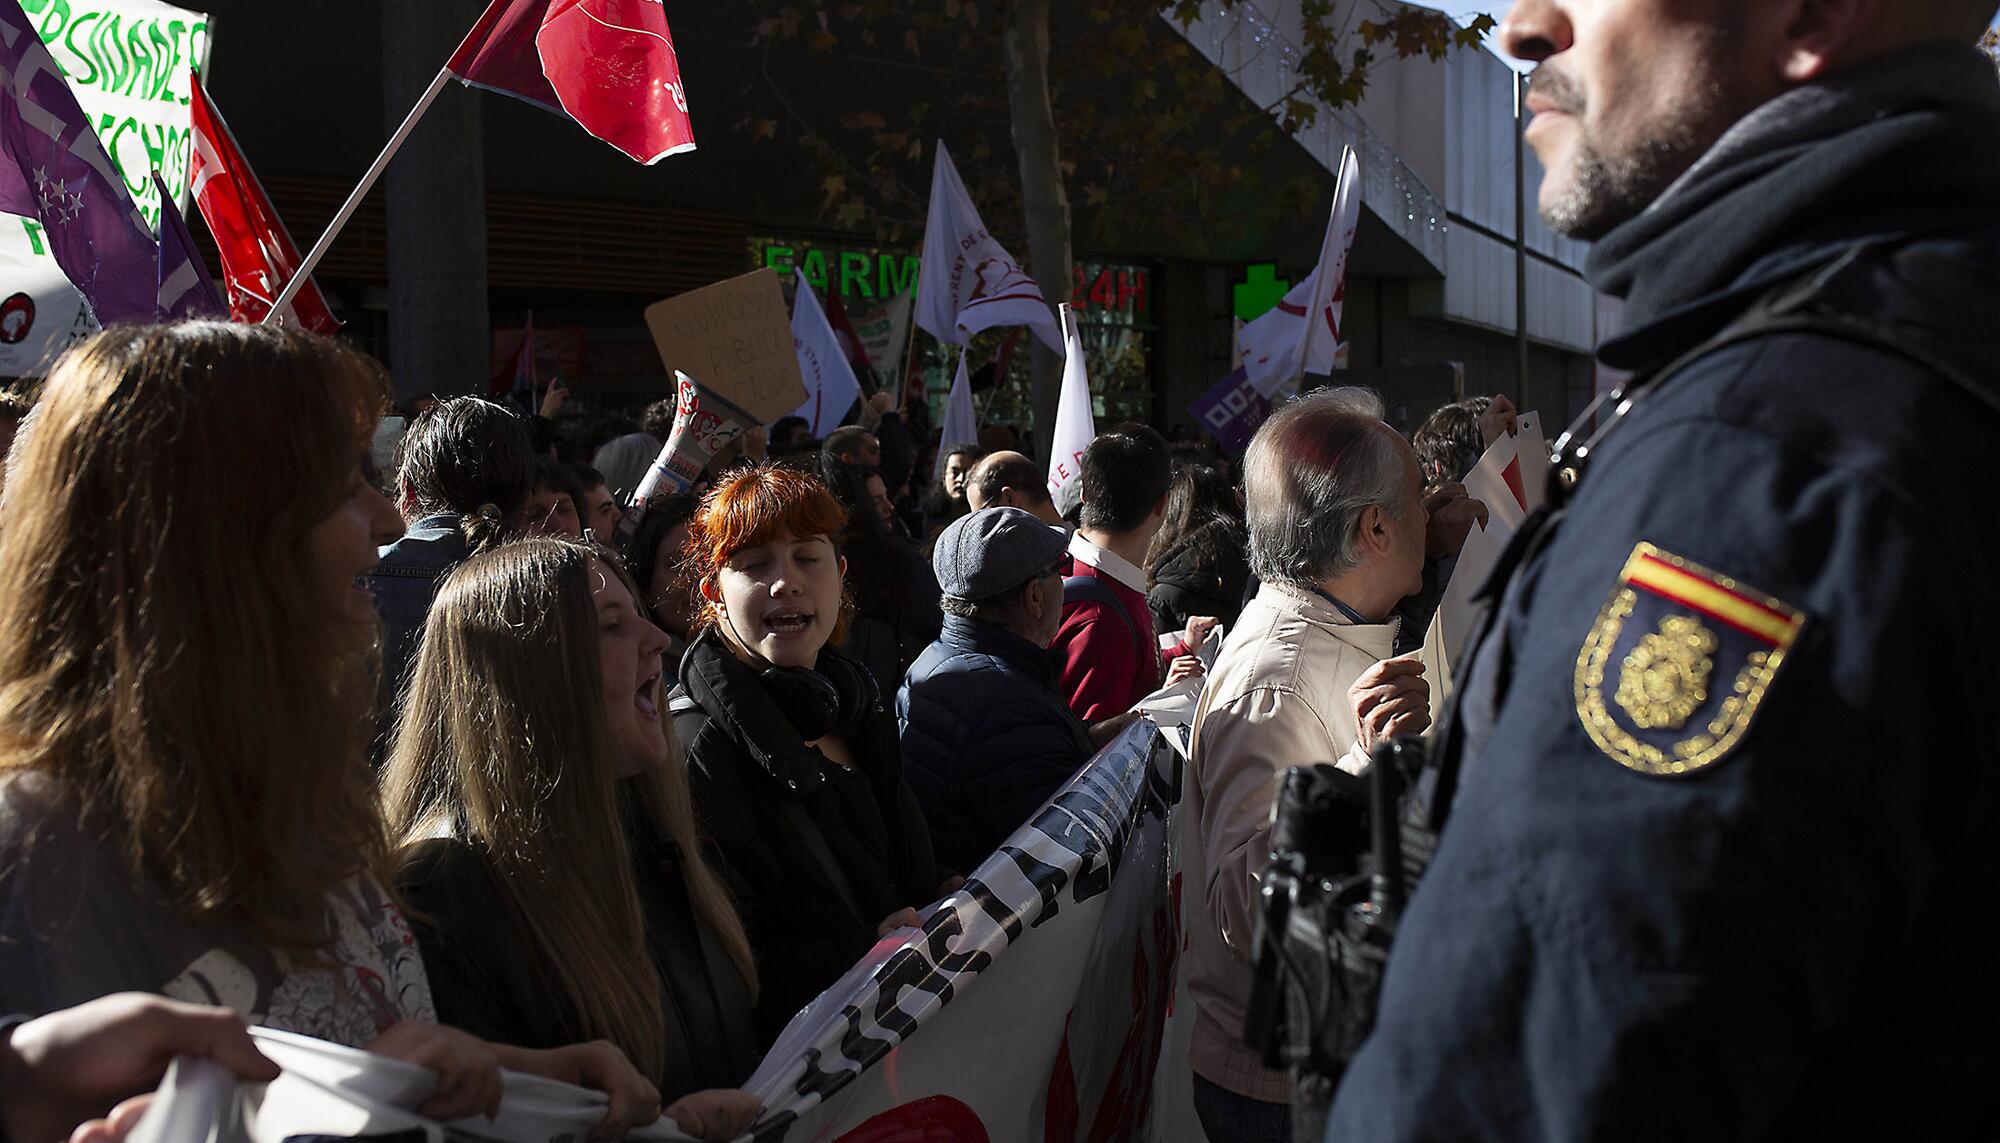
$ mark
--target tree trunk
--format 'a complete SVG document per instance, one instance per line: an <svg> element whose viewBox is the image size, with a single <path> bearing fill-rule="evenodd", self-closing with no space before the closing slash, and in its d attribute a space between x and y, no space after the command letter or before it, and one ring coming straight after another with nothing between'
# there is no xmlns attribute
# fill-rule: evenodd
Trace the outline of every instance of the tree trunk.
<svg viewBox="0 0 2000 1143"><path fill-rule="evenodd" d="M385 172L389 305L388 359L399 397L484 393L488 382L490 350L481 101L488 96L451 86L440 95ZM431 3L383 5L383 88L386 131L397 127L479 14L479 0L443 0Z"/></svg>
<svg viewBox="0 0 2000 1143"><path fill-rule="evenodd" d="M1049 92L1049 0L1011 0L1004 38L1004 52L1012 136L1019 164L1028 247L1028 265L1051 307L1070 298L1072 287L1071 216L1061 173L1059 151ZM1063 361L1036 339L1032 339L1033 423L1036 459L1046 465L1056 417Z"/></svg>

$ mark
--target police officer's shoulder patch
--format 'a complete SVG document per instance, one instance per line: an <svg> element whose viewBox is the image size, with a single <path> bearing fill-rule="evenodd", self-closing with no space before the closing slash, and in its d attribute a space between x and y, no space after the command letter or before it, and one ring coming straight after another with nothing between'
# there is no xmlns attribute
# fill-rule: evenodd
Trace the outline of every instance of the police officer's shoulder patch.
<svg viewBox="0 0 2000 1143"><path fill-rule="evenodd" d="M1577 713L1591 740L1617 763L1640 773L1664 776L1691 775L1725 758L1743 738L1805 622L1802 612L1734 580L1643 542L1634 549L1578 656L1574 684Z"/></svg>

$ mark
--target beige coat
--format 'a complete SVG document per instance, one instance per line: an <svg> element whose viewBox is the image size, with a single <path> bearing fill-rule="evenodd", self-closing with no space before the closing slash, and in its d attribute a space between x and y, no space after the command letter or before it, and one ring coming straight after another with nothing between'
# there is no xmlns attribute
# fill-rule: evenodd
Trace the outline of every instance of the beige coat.
<svg viewBox="0 0 2000 1143"><path fill-rule="evenodd" d="M1347 691L1368 668L1392 655L1397 625L1350 625L1332 605L1309 592L1267 582L1243 611L1210 672L1194 723L1183 854L1184 885L1199 888L1201 909L1189 905L1190 991L1197 1008L1189 1059L1195 1073L1239 1095L1269 1102L1289 1102L1290 1090L1284 1073L1266 1069L1241 1037L1251 978L1253 913L1259 879L1269 861L1270 815L1284 771L1291 766L1328 762L1357 775L1367 769Z"/></svg>

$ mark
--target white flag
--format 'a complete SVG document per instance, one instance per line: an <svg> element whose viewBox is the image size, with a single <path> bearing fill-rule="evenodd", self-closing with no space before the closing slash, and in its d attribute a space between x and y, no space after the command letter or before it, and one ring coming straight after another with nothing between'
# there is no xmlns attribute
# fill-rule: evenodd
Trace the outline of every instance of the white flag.
<svg viewBox="0 0 2000 1143"><path fill-rule="evenodd" d="M894 389L901 378L913 305L913 292L904 290L876 307L850 316L861 345L881 387Z"/></svg>
<svg viewBox="0 0 2000 1143"><path fill-rule="evenodd" d="M1337 367L1336 350L1341 341L1340 323L1344 306L1345 268L1358 222L1360 203L1358 160L1350 147L1344 153L1333 205L1318 264L1308 277L1291 288L1275 308L1241 328L1238 337L1239 363L1260 395L1268 397L1303 372L1327 375Z"/></svg>
<svg viewBox="0 0 2000 1143"><path fill-rule="evenodd" d="M1051 496L1059 513L1067 515L1080 494L1081 455L1096 435L1085 359L1073 309L1066 303L1059 307L1065 335L1065 360L1056 422L1052 436L1048 477Z"/></svg>
<svg viewBox="0 0 2000 1143"><path fill-rule="evenodd" d="M957 445L976 445L978 441L978 429L965 354L960 353L956 375L945 405L938 451L934 466L933 481L942 480L950 451Z"/></svg>
<svg viewBox="0 0 2000 1143"><path fill-rule="evenodd" d="M1051 350L1061 352L1062 337L1039 286L989 233L970 198L941 140L936 147L933 182L920 269L916 315L917 325L942 341L963 345L977 332L997 326L1028 325Z"/></svg>
<svg viewBox="0 0 2000 1143"><path fill-rule="evenodd" d="M805 402L793 413L809 422L812 437L822 437L838 425L860 393L858 381L839 341L803 272L799 272L791 325L793 339L807 393Z"/></svg>

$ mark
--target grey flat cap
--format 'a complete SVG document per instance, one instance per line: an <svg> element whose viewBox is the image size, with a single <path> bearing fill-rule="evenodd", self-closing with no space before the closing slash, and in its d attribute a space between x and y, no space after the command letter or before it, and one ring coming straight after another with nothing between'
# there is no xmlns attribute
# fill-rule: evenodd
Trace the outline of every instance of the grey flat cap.
<svg viewBox="0 0 2000 1143"><path fill-rule="evenodd" d="M1062 530L1049 526L1027 511L1011 507L989 507L957 519L939 534L933 550L933 568L944 595L971 602L1000 595L1047 571L1067 551L1068 541Z"/></svg>

